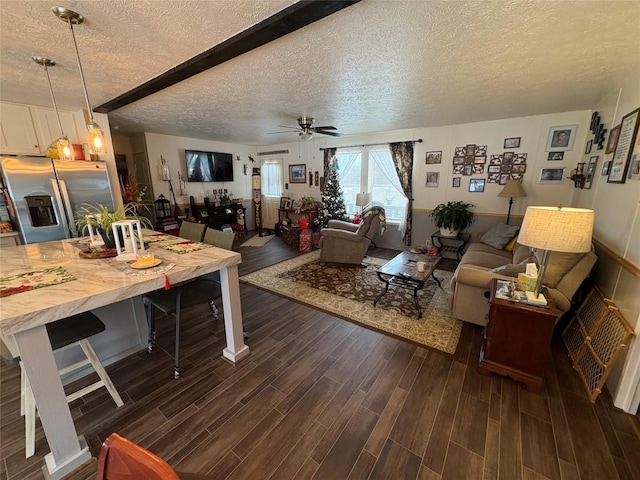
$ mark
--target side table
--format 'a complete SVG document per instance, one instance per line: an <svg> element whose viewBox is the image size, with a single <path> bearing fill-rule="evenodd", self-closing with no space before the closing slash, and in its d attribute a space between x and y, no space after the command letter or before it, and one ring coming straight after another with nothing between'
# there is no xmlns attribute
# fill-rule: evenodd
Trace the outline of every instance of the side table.
<svg viewBox="0 0 640 480"><path fill-rule="evenodd" d="M462 258L463 251L470 239L470 233L460 233L455 237L450 237L442 235L439 230L432 233L431 236L432 245L438 250L437 254L439 255L441 251L455 253L458 260Z"/></svg>
<svg viewBox="0 0 640 480"><path fill-rule="evenodd" d="M480 353L478 372L486 376L491 372L510 377L525 384L527 390L536 393L540 392L546 363L550 354L550 345L558 312L554 304L548 299L548 308L533 306L515 301L496 298L497 279L492 282L488 320Z"/></svg>

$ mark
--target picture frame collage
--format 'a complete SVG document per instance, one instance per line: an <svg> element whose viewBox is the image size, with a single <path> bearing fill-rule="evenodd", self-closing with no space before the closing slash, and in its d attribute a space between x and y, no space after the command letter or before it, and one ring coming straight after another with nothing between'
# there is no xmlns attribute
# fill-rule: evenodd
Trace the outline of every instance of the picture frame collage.
<svg viewBox="0 0 640 480"><path fill-rule="evenodd" d="M501 185L505 185L509 179L522 179L527 170L527 153L507 152L490 156L489 164L487 170L487 183L496 183Z"/></svg>
<svg viewBox="0 0 640 480"><path fill-rule="evenodd" d="M486 183L492 183L503 185L510 179L522 179L527 169L527 153L522 153L511 151L490 155L487 162L487 145L468 144L468 145L455 147L452 163L453 165L452 174L465 176L480 175L488 175L484 179L470 179L469 192L483 192ZM519 149L521 142L521 137L504 138L504 149ZM452 188L461 188L461 177L453 176L452 181ZM427 186L432 186L427 180Z"/></svg>

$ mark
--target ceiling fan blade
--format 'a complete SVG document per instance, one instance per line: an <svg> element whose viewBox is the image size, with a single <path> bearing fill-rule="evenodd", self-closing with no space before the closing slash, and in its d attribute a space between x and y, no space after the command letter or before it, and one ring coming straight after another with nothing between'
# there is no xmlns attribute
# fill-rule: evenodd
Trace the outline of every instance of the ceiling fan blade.
<svg viewBox="0 0 640 480"><path fill-rule="evenodd" d="M273 134L290 133L295 133L295 130L288 130L286 131L269 132L266 134Z"/></svg>
<svg viewBox="0 0 640 480"><path fill-rule="evenodd" d="M281 125L276 125L279 127L284 128L288 128L293 130L296 131L300 130L300 127L296 127Z"/></svg>
<svg viewBox="0 0 640 480"><path fill-rule="evenodd" d="M337 137L341 137L342 135L342 134L337 132L323 131L317 131L316 129L316 133L326 135Z"/></svg>
<svg viewBox="0 0 640 480"><path fill-rule="evenodd" d="M313 127L310 129L315 130L337 130L337 128L332 126L316 126L318 127Z"/></svg>

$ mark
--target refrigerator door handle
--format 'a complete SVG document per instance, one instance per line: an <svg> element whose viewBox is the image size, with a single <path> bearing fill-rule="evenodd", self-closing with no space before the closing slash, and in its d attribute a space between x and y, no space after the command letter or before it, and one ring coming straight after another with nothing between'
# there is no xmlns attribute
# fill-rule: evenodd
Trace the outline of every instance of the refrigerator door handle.
<svg viewBox="0 0 640 480"><path fill-rule="evenodd" d="M66 233L66 237L69 238L70 234L69 224L68 222L66 210L63 203L60 190L64 191L65 198L68 202L68 195L66 195L66 187L64 186L64 182L61 181L60 187L59 189L58 183L55 178L51 178L51 182L56 202L59 212L60 220L64 227Z"/></svg>

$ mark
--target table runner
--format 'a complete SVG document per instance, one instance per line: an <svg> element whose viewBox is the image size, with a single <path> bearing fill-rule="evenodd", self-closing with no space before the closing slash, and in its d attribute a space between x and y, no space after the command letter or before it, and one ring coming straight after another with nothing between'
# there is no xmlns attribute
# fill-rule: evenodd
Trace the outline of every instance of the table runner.
<svg viewBox="0 0 640 480"><path fill-rule="evenodd" d="M18 293L32 290L76 280L76 277L70 274L67 270L62 267L53 267L51 268L43 269L2 278L0 278L0 297L4 297Z"/></svg>
<svg viewBox="0 0 640 480"><path fill-rule="evenodd" d="M174 253L183 254L201 250L206 248L210 248L213 246L205 243L189 241L186 241L175 244L167 245L159 245L158 247L168 250Z"/></svg>

